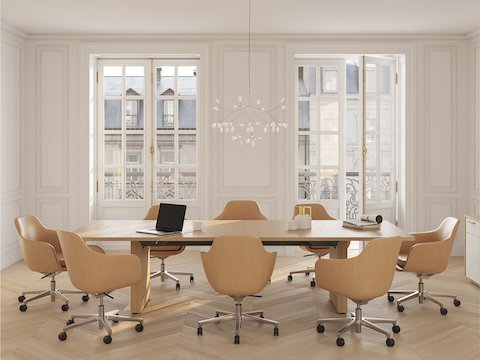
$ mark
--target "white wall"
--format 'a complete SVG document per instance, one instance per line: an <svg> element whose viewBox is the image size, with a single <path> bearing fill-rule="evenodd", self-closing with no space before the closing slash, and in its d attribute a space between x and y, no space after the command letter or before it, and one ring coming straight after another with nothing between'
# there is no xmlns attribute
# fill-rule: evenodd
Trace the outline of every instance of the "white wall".
<svg viewBox="0 0 480 360"><path fill-rule="evenodd" d="M469 200L470 214L480 215L480 31L476 31L478 32L472 37L470 50L471 68L472 75L471 90L473 102L471 107L472 113L471 117L472 121L470 126L471 134L469 138L472 142L469 152L471 161L470 166L471 182L469 185L471 202Z"/></svg>
<svg viewBox="0 0 480 360"><path fill-rule="evenodd" d="M258 201L266 215L272 218L289 218L296 193L292 155L294 151L293 106L292 69L292 51L309 49L322 53L407 53L406 166L406 208L404 227L411 231L435 228L443 217L450 215L462 218L470 209L468 141L470 108L471 49L466 36L437 37L353 36L325 37L319 36L263 37L254 39L252 46L252 93L273 105L284 95L290 102L286 120L291 124L285 133L266 139L255 148L240 147L207 126L215 119L209 108L217 96L229 104L237 95L247 92L247 52L245 37L207 37L193 36L154 36L146 38L131 36L127 39L120 37L28 37L28 100L21 108L27 111L27 127L28 177L27 212L36 214L49 226L74 230L89 221L89 169L88 148L89 128L88 67L90 54L135 52L143 54L160 54L168 48L181 49L183 45L195 53L202 47L206 84L201 122L206 124L204 136L203 181L205 197L200 204L199 216L206 218L216 215L227 200L235 198L250 198ZM463 254L463 225L454 249L454 254ZM254 180L250 175L253 171L257 173Z"/></svg>
<svg viewBox="0 0 480 360"><path fill-rule="evenodd" d="M0 267L4 268L17 261L21 256L19 245L13 222L14 218L24 213L24 209L26 200L25 181L27 174L25 170L25 136L24 110L26 106L25 98L26 72L26 65L25 61L26 53L25 35L13 29L2 26L1 31L1 147L0 151L1 155L0 206L1 221L0 230L1 237L0 246Z"/></svg>

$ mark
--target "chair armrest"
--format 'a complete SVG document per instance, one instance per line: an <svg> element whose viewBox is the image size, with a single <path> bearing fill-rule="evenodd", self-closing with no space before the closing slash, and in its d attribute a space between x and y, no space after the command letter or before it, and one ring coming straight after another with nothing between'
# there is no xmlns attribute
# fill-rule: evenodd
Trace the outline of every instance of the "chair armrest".
<svg viewBox="0 0 480 360"><path fill-rule="evenodd" d="M23 239L23 246L24 259L27 266L30 270L43 273L52 272L58 272L64 270L60 264L58 260L54 246L47 242L29 240Z"/></svg>
<svg viewBox="0 0 480 360"><path fill-rule="evenodd" d="M448 259L450 254L451 248L450 244L446 241L436 241L434 242L418 243L412 246L409 252L405 265L402 270L405 271L419 273L435 274L443 272L448 264Z"/></svg>
<svg viewBox="0 0 480 360"><path fill-rule="evenodd" d="M410 233L414 238L414 240L408 241L403 241L399 252L401 254L407 254L414 245L421 243L425 243L437 241L435 234L436 231L429 231L425 232L414 232Z"/></svg>

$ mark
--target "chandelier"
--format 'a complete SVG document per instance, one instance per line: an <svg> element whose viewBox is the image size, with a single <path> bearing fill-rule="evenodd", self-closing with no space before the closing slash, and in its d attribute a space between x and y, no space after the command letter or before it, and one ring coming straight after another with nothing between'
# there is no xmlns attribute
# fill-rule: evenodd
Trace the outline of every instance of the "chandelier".
<svg viewBox="0 0 480 360"><path fill-rule="evenodd" d="M280 129L288 127L288 123L280 121L276 116L278 110L286 110L285 98L280 99L279 104L269 109L262 105L261 101L257 98L254 102L251 95L251 0L249 0L248 46L248 98L246 99L241 95L237 97L237 102L228 109L223 106L218 98L215 99L215 104L211 109L217 112L222 112L223 116L223 120L211 123L212 128L216 128L221 133L230 133L232 141L238 141L241 145L246 144L254 147L257 142L263 139L262 132L275 134L280 132Z"/></svg>

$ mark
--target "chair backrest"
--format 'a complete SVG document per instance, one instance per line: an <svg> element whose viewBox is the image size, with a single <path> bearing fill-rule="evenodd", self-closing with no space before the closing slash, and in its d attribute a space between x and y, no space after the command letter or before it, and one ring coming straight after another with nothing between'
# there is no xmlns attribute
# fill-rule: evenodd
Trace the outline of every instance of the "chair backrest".
<svg viewBox="0 0 480 360"><path fill-rule="evenodd" d="M159 209L159 205L152 205L149 209L143 220L157 220Z"/></svg>
<svg viewBox="0 0 480 360"><path fill-rule="evenodd" d="M265 250L261 241L258 237L250 236L222 236L214 239L211 249L207 252L201 252L201 256L204 269L207 278L214 290L222 294L234 297L242 297L258 293L266 286L272 274L276 257L276 252L270 253Z"/></svg>
<svg viewBox="0 0 480 360"><path fill-rule="evenodd" d="M323 205L318 203L306 203L304 204L299 204L295 205L293 217L295 217L299 212L299 208L304 206L308 206L311 207L311 216L313 220L337 220L329 214L328 213Z"/></svg>
<svg viewBox="0 0 480 360"><path fill-rule="evenodd" d="M268 220L261 212L258 205L255 201L247 200L233 200L226 203L223 212L213 219L218 220Z"/></svg>
<svg viewBox="0 0 480 360"><path fill-rule="evenodd" d="M44 226L38 218L32 215L26 215L15 218L14 222L18 236L25 263L30 270L44 273L62 271L63 269L59 263L57 258L56 253L61 253L61 248L56 231L48 229Z"/></svg>
<svg viewBox="0 0 480 360"><path fill-rule="evenodd" d="M420 242L412 246L408 255L403 271L422 273L435 274L443 272L446 268L448 264L453 246L460 222L459 219L452 217L446 217L434 231L423 233L418 233ZM422 242L427 243L425 249L422 249ZM417 236L414 235L417 241Z"/></svg>
<svg viewBox="0 0 480 360"><path fill-rule="evenodd" d="M371 240L364 249L358 256L347 259L321 259L317 260L315 267L317 283L319 286L349 298L355 301L368 301L385 294L391 286L402 239L401 237L393 237L389 238L379 238Z"/></svg>
<svg viewBox="0 0 480 360"><path fill-rule="evenodd" d="M137 282L141 279L141 266L139 258L135 255L130 254L118 255L110 255L93 251L85 243L79 235L71 232L62 231L58 231L58 235L68 269L69 276L72 283L75 287L88 293L108 293L116 289L131 285Z"/></svg>

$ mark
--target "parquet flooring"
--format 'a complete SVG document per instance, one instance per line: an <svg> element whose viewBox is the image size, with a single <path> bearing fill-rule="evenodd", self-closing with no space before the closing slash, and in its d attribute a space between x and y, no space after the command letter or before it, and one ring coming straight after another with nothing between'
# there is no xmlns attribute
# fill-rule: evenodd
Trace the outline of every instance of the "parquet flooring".
<svg viewBox="0 0 480 360"><path fill-rule="evenodd" d="M285 280L289 271L313 264L313 259L300 256L278 257L271 283L261 292L262 298L249 297L244 300L244 310L265 309L265 317L280 321L280 336L274 338L272 327L249 322L242 324L241 345L233 345L233 322L204 325L204 336L196 336L197 320L211 317L216 309L232 310L234 306L230 298L215 294L205 278L198 251L187 251L180 255L167 259L167 269L195 272L195 283L189 284L187 276L182 281L182 289L178 292L171 281L162 284L158 278L153 280L149 310L143 314L145 330L141 333L135 332L133 323L119 323L113 326L113 341L109 346L101 342L105 332L93 324L71 330L65 343L56 339L70 314L97 312L97 304L95 298L84 304L79 295L70 295L70 308L68 312L60 311L61 302L51 303L48 298L30 303L26 313L19 312L17 298L22 290L49 288L48 279L39 280L39 274L29 271L21 261L1 271L1 360L24 359L199 359L348 359L386 359L399 358L411 360L442 359L468 360L480 359L480 289L463 276L463 258L452 258L447 271L426 281L426 286L430 291L456 293L463 303L458 309L447 299L448 315L442 317L437 306L428 302L422 305L414 301L406 302L404 313L398 313L395 304L387 303L386 296L374 300L364 307L364 314L368 316L397 318L402 332L394 335L396 346L389 349L385 344L385 336L363 328L361 335L354 332L345 334L346 345L339 349L335 343L337 330L341 325L328 324L324 334L316 333L316 319L322 317L336 317L325 290L309 287L309 277L296 275L292 283ZM129 314L129 288L113 292L114 299L106 299L106 310L116 309ZM416 278L411 274L396 273L392 288L416 288ZM66 273L58 276L57 285L61 288L72 288ZM159 263L153 259L152 268L158 267ZM355 306L349 302L350 309Z"/></svg>

